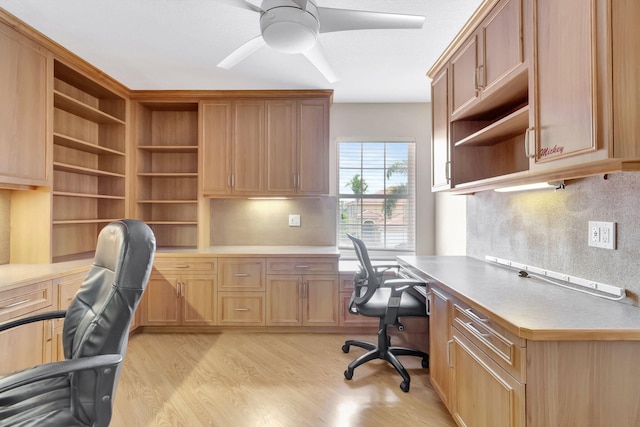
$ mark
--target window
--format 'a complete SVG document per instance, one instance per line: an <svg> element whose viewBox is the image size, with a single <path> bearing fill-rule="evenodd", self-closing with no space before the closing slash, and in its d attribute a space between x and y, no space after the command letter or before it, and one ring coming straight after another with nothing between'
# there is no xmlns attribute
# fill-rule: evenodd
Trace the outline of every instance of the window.
<svg viewBox="0 0 640 427"><path fill-rule="evenodd" d="M415 250L415 141L338 141L338 220L337 241L342 253L348 256L353 246L346 233L354 234L365 242L371 257L381 259L403 254L413 254Z"/></svg>

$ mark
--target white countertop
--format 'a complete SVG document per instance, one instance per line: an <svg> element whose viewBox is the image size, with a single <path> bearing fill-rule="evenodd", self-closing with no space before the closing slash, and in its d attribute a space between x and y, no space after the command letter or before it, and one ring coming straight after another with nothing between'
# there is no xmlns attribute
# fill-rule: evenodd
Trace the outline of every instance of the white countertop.
<svg viewBox="0 0 640 427"><path fill-rule="evenodd" d="M494 314L493 318L506 328L523 338L534 340L640 340L640 308L629 304L604 299L556 286L534 278L522 278L514 270L470 257L445 257L403 256L398 258L400 263L411 267L421 275L426 275L438 282L436 286L467 303Z"/></svg>
<svg viewBox="0 0 640 427"><path fill-rule="evenodd" d="M269 246L247 245L238 245L236 246L212 246L200 249L192 248L181 248L159 249L156 254L159 256L197 256L201 255L214 256L285 256L289 257L294 256L329 256L333 257L341 255L336 246Z"/></svg>

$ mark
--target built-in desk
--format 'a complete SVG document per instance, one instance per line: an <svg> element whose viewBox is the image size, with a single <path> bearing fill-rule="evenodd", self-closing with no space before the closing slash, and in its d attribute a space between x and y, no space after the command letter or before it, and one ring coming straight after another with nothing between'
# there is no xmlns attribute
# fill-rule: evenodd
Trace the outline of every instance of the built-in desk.
<svg viewBox="0 0 640 427"><path fill-rule="evenodd" d="M559 287L531 278L522 278L513 270L468 257L399 257L400 264L407 270L429 282L430 315L430 375L433 384L458 424L469 426L545 426L640 426L640 382L635 373L640 351L640 308L619 302L606 300Z"/></svg>

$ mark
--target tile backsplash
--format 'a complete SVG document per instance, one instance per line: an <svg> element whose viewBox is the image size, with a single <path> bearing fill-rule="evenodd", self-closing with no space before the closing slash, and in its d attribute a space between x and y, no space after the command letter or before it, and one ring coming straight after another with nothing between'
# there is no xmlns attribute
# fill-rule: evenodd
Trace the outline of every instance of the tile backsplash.
<svg viewBox="0 0 640 427"><path fill-rule="evenodd" d="M325 197L299 198L281 200L273 199L263 200L241 199L211 199L211 245L291 245L334 246L336 242L336 226L337 204L336 197ZM289 214L300 214L301 227L289 227L288 222Z"/></svg>
<svg viewBox="0 0 640 427"><path fill-rule="evenodd" d="M608 175L606 180L603 175L567 181L565 190L510 193L481 192L467 198L467 255L483 259L486 254L583 278L626 288L628 297L625 302L640 306L640 190L640 173L629 172ZM588 221L607 221L617 223L617 247L615 251L588 246Z"/></svg>

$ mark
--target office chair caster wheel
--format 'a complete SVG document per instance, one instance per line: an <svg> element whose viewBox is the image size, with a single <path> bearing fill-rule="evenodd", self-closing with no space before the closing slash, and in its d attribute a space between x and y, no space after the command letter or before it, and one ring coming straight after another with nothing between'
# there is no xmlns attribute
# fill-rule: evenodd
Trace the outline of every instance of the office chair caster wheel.
<svg viewBox="0 0 640 427"><path fill-rule="evenodd" d="M426 369L429 368L429 361L428 357L426 357L422 359L422 367Z"/></svg>
<svg viewBox="0 0 640 427"><path fill-rule="evenodd" d="M400 389L405 393L409 391L410 387L410 382L408 381L402 381L400 384Z"/></svg>
<svg viewBox="0 0 640 427"><path fill-rule="evenodd" d="M349 346L345 344L345 345L342 346L342 350L344 353L348 353L350 349L350 346Z"/></svg>
<svg viewBox="0 0 640 427"><path fill-rule="evenodd" d="M353 370L349 369L348 369L344 371L344 375L347 380L351 380L353 376Z"/></svg>

